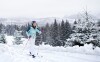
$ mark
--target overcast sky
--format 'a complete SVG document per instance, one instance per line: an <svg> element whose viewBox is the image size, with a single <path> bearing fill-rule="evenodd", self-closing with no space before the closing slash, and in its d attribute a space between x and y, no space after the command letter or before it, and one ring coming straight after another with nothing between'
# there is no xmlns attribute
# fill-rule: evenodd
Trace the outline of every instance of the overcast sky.
<svg viewBox="0 0 100 62"><path fill-rule="evenodd" d="M99 8L100 4L100 0L0 0L0 17L33 17L38 18L53 17L64 17L62 16L68 15L68 16L73 14L80 13L85 10L87 5L87 10L91 13L95 15L96 14L100 14L100 6Z"/></svg>

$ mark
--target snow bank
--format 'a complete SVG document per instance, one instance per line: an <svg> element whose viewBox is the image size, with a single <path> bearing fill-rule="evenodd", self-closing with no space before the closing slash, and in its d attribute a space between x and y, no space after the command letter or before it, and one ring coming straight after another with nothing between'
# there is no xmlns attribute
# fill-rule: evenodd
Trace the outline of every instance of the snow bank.
<svg viewBox="0 0 100 62"><path fill-rule="evenodd" d="M67 52L78 53L86 54L95 55L100 55L100 48L98 47L97 46L95 50L92 49L92 45L91 44L89 45L85 44L87 45L85 45L82 47L75 46L73 47L69 47L65 48L68 50L66 50Z"/></svg>
<svg viewBox="0 0 100 62"><path fill-rule="evenodd" d="M77 53L85 54L94 55L100 55L100 48L98 47L96 47L93 51L92 46L92 44L88 45L86 43L86 45L79 47L80 46L69 47L63 48L65 47L54 47L47 45L42 45L38 47L39 49L44 50L55 51L60 52L64 52Z"/></svg>
<svg viewBox="0 0 100 62"><path fill-rule="evenodd" d="M64 61L69 62L100 62L99 57L100 59L100 56L96 56L99 55L100 55L100 48L96 47L96 49L94 50L92 49L92 45L86 45L82 47L75 46L73 47L65 47L67 48L61 47L53 47L49 45L44 45L36 46L34 47L42 58L40 57L38 57L34 59L30 56L29 57L29 53L28 48L29 50L28 43L27 46L25 46L28 41L28 39L23 38L22 40L24 41L23 44L19 45L13 45L14 38L12 37L14 36L8 36L6 37L7 41L7 44L0 44L0 62L66 62Z"/></svg>
<svg viewBox="0 0 100 62"><path fill-rule="evenodd" d="M8 51L8 49L7 45L1 44L0 45L0 54L4 53L4 52Z"/></svg>
<svg viewBox="0 0 100 62"><path fill-rule="evenodd" d="M64 61L70 62L74 62L72 61L77 62L79 61L84 62L92 62L90 61L95 62L97 61L98 62L100 61L99 58L100 56L96 56L99 55L100 55L100 48L97 47L95 50L92 50L92 45L86 45L83 47L77 47L79 46L71 47L65 47L67 48L61 47L54 47L47 45L35 46L35 49L38 50L39 55L41 55L44 57L42 58L38 58L34 59L29 56L28 47L23 50L24 46L25 45L14 45L0 44L0 62L66 62ZM90 55L87 55L88 54ZM83 57L80 57L81 56ZM98 58L95 58L96 57ZM92 58L94 59L91 59Z"/></svg>
<svg viewBox="0 0 100 62"><path fill-rule="evenodd" d="M38 51L39 50L47 50L51 51L64 52L77 53L85 54L96 55L100 55L100 48L98 47L97 46L94 51L92 48L92 45L91 44L89 45L86 44L86 45L79 47L80 46L69 47L63 48L65 47L53 47L49 45L43 45L45 44L38 46L37 46L34 48ZM12 36L6 36L7 42L8 45L12 45L14 40L14 37ZM17 46L13 46L17 48L17 47L21 48L19 47L24 47L22 49L25 47L25 49L29 49L29 47L27 47L28 45L27 43L27 46L26 46L25 46L27 42L28 42L28 39L22 38L23 42L24 40L23 45ZM9 48L5 45L0 45L1 47L0 48L0 52L7 50ZM7 47L7 48L6 49L6 47Z"/></svg>
<svg viewBox="0 0 100 62"><path fill-rule="evenodd" d="M92 49L92 45L90 44L90 45L88 45L87 44L83 46L80 47L79 46L74 46L74 47L66 47L65 49L64 47L53 47L49 45L40 45L40 46L37 46L35 48L38 51L38 50L49 50L49 51L57 51L57 52L70 52L70 53L81 53L81 54L100 55L100 48L98 47L95 48L95 50ZM6 40L7 40L7 45L2 45L2 44L0 44L0 52L4 52L5 50L8 50L10 45L13 45L14 37L13 36L6 36ZM29 47L27 47L29 45L27 44L27 46L25 46L28 41L28 39L22 38L23 41L25 41L23 42L23 45L20 45L20 46L14 46L15 48L19 47L20 48L20 47L24 47L22 49L25 48L25 49L29 49ZM7 45L9 45L8 47Z"/></svg>

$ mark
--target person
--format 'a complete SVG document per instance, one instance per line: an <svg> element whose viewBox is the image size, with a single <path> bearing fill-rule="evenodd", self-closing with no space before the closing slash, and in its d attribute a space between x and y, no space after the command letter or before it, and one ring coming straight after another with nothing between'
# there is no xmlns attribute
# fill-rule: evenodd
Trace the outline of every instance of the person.
<svg viewBox="0 0 100 62"><path fill-rule="evenodd" d="M35 45L36 33L42 34L40 33L42 32L38 29L36 21L32 21L32 25L26 32L27 35L29 39L29 44L30 48L29 46L29 51L32 57L35 58L37 53L35 52L34 47Z"/></svg>

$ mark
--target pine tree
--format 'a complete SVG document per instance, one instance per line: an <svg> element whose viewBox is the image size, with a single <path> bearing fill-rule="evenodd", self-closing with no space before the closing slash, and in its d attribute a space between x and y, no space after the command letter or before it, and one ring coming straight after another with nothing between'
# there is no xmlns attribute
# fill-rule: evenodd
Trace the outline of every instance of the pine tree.
<svg viewBox="0 0 100 62"><path fill-rule="evenodd" d="M96 27L97 24L94 23L93 21L92 18L90 18L89 14L87 13L87 11L85 12L84 17L80 19L78 19L77 21L74 22L74 26L73 27L74 29L73 29L74 33L71 34L69 39L67 39L68 40L68 42L72 42L73 45L77 44L82 45L86 43L89 42L89 43L97 44L98 41L96 37L100 37L97 35L97 27ZM94 39L95 37L96 39ZM92 42L95 41L95 42ZM76 23L77 22L77 23ZM70 40L69 39L70 39Z"/></svg>
<svg viewBox="0 0 100 62"><path fill-rule="evenodd" d="M58 29L58 37L59 41L61 41L60 36L61 38L61 24L59 22Z"/></svg>
<svg viewBox="0 0 100 62"><path fill-rule="evenodd" d="M62 20L61 24L60 33L60 39L63 41L67 40L66 39L65 35L68 34L64 32L66 32L65 28L65 24L63 20Z"/></svg>
<svg viewBox="0 0 100 62"><path fill-rule="evenodd" d="M46 43L49 44L50 44L51 39L50 34L50 27L48 23L47 22L45 29L46 27Z"/></svg>
<svg viewBox="0 0 100 62"><path fill-rule="evenodd" d="M70 24L66 19L65 28L65 39L69 38L70 34L72 33L72 29Z"/></svg>
<svg viewBox="0 0 100 62"><path fill-rule="evenodd" d="M9 35L14 35L15 30L15 26L13 25L7 25L6 28L6 33ZM16 24L16 26L17 26L17 25Z"/></svg>
<svg viewBox="0 0 100 62"><path fill-rule="evenodd" d="M22 36L22 30L21 32L19 28L15 31L14 35L15 39L14 37L15 41L14 40L13 44L17 44L18 45L23 43L24 42L20 39L24 36Z"/></svg>
<svg viewBox="0 0 100 62"><path fill-rule="evenodd" d="M46 40L46 28L44 27L42 27L43 31L42 34L43 38L42 36L42 40L45 44Z"/></svg>
<svg viewBox="0 0 100 62"><path fill-rule="evenodd" d="M0 37L0 43L4 43L2 44L8 43L6 42L5 33L5 29L6 28L2 27Z"/></svg>
<svg viewBox="0 0 100 62"><path fill-rule="evenodd" d="M77 24L76 20L75 19L74 24Z"/></svg>
<svg viewBox="0 0 100 62"><path fill-rule="evenodd" d="M1 22L0 27L0 34L2 31L3 24Z"/></svg>
<svg viewBox="0 0 100 62"><path fill-rule="evenodd" d="M64 46L67 40L65 39L68 39L70 35L72 32L71 26L70 25L68 21L67 22L67 19L65 23L62 19L61 26L60 33L61 31L60 36L62 46Z"/></svg>
<svg viewBox="0 0 100 62"><path fill-rule="evenodd" d="M98 20L97 25L100 26L100 20Z"/></svg>
<svg viewBox="0 0 100 62"><path fill-rule="evenodd" d="M52 29L52 40L53 38L52 44L53 46L57 46L59 44L58 39L58 27L57 20L55 19Z"/></svg>

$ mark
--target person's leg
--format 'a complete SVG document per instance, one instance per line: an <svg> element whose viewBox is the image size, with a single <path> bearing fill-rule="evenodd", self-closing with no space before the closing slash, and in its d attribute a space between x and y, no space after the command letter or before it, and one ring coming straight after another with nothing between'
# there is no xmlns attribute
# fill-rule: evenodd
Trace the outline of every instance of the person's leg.
<svg viewBox="0 0 100 62"><path fill-rule="evenodd" d="M30 41L30 47L29 51L31 54L31 56L32 54L34 58L36 56L35 45L35 39L31 38Z"/></svg>
<svg viewBox="0 0 100 62"><path fill-rule="evenodd" d="M30 38L29 43L29 52L31 56L32 49L31 45L32 47L32 38Z"/></svg>

